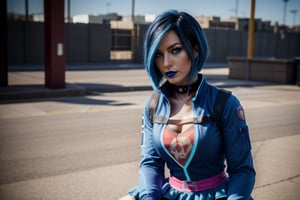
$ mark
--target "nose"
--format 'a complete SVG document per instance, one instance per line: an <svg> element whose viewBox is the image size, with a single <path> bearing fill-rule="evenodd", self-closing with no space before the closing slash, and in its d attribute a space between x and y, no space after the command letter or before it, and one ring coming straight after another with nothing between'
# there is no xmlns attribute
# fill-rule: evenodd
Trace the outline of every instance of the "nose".
<svg viewBox="0 0 300 200"><path fill-rule="evenodd" d="M164 64L163 62L164 66L168 67L172 65L172 60L170 55L169 54L165 54L164 57Z"/></svg>

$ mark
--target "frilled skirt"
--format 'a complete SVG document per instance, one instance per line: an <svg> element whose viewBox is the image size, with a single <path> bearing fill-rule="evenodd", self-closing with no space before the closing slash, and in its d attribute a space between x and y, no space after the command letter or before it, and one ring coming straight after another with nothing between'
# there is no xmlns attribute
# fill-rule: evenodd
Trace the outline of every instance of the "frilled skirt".
<svg viewBox="0 0 300 200"><path fill-rule="evenodd" d="M209 200L226 199L227 197L226 191L227 191L228 180L227 180L215 188L214 188L207 190L197 192L193 192L181 191L174 188L167 182L163 185L162 190L162 199L173 200ZM129 190L129 195L135 199L135 200L139 200L139 188L138 186Z"/></svg>

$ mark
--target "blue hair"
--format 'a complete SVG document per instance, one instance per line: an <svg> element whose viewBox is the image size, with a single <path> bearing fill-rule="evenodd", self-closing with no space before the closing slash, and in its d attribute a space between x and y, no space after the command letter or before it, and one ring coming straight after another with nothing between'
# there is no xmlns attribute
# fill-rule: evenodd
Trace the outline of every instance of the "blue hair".
<svg viewBox="0 0 300 200"><path fill-rule="evenodd" d="M177 34L186 50L191 62L192 67L189 76L191 80L201 69L209 54L209 49L205 34L203 30L200 25L194 17L189 14L185 12L179 12L176 10L168 10L159 15L151 24L148 29L145 36L144 49L144 64L150 80L152 82L152 86L154 90L158 90L163 77L163 76L155 65L154 59L158 47L162 39L166 33L172 30ZM199 49L198 57L194 57L194 49L197 48Z"/></svg>

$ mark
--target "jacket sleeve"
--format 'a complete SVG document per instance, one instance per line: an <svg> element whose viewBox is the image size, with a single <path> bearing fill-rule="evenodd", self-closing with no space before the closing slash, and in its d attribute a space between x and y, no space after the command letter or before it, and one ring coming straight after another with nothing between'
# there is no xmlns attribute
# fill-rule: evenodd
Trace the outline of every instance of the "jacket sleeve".
<svg viewBox="0 0 300 200"><path fill-rule="evenodd" d="M149 103L147 103L142 117L142 130L141 153L141 161L139 171L139 182L140 192L139 196L141 200L145 199L149 200L153 200L160 199L161 195L161 189L163 184L164 178L164 162L157 153L154 145L153 138L153 125L151 121L150 122L148 107Z"/></svg>
<svg viewBox="0 0 300 200"><path fill-rule="evenodd" d="M228 200L235 200L240 199L247 200L251 199L251 193L253 189L255 182L255 171L251 151L251 145L249 135L248 127L246 122L244 110L239 101L235 96L231 95L227 102L226 106L223 113L223 120L225 153L227 165L227 171L229 176L228 195Z"/></svg>

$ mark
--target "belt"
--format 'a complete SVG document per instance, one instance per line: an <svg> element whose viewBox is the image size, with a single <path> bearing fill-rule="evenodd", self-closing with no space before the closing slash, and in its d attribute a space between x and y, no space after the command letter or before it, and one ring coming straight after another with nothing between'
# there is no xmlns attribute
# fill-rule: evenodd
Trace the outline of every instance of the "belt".
<svg viewBox="0 0 300 200"><path fill-rule="evenodd" d="M214 188L219 185L223 183L226 179L227 177L225 172L224 171L219 174L215 176L205 179L197 181L184 181L180 180L173 176L172 175L169 179L169 184L174 188L181 191L194 192L202 191Z"/></svg>

